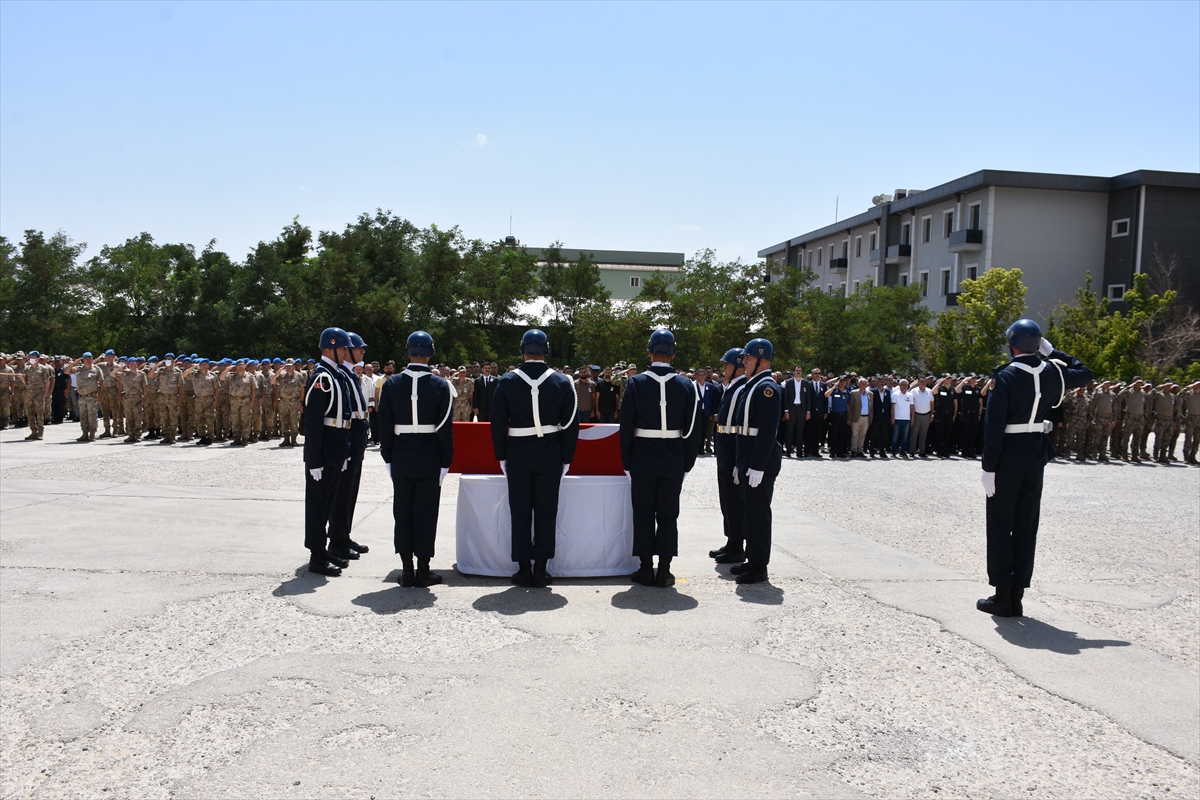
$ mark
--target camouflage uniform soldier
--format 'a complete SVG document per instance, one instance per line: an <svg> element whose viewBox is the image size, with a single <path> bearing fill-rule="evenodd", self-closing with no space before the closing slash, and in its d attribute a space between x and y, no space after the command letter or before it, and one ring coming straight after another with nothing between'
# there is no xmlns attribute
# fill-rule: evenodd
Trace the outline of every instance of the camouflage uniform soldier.
<svg viewBox="0 0 1200 800"><path fill-rule="evenodd" d="M272 380L275 385L275 403L281 422L281 435L283 439L283 446L292 447L297 445L298 426L301 409L301 399L304 393L306 381L302 371L295 369L295 362L289 358L284 370L276 373Z"/></svg>
<svg viewBox="0 0 1200 800"><path fill-rule="evenodd" d="M160 438L159 428L160 426L158 376L157 370L159 365L157 356L151 356L148 360L143 371L147 381L147 394L144 415L144 429L148 440Z"/></svg>
<svg viewBox="0 0 1200 800"><path fill-rule="evenodd" d="M1145 396L1142 391L1142 378L1136 378L1121 394L1124 421L1122 437L1119 447L1123 458L1128 454L1128 460L1135 463L1140 463L1141 458L1139 449L1142 436L1142 430L1144 422Z"/></svg>
<svg viewBox="0 0 1200 800"><path fill-rule="evenodd" d="M1148 438L1153 431L1155 420L1154 411L1153 384L1145 382L1142 388L1144 399L1143 424L1139 450L1140 458L1146 460L1152 458L1148 449Z"/></svg>
<svg viewBox="0 0 1200 800"><path fill-rule="evenodd" d="M1064 457L1068 459L1073 452L1080 463L1086 460L1087 407L1088 403L1085 387L1080 387L1075 390L1064 400L1064 404L1067 408L1067 418L1064 425L1067 439Z"/></svg>
<svg viewBox="0 0 1200 800"><path fill-rule="evenodd" d="M453 421L471 421L474 383L471 379L466 368L461 368L450 381L458 395L453 400Z"/></svg>
<svg viewBox="0 0 1200 800"><path fill-rule="evenodd" d="M12 401L14 386L18 383L10 362L10 357L4 353L0 358L0 430L7 429L12 409Z"/></svg>
<svg viewBox="0 0 1200 800"><path fill-rule="evenodd" d="M217 377L210 369L210 362L206 359L200 359L200 361L184 372L183 378L192 383L194 396L194 417L196 432L199 437L198 444L207 445L212 443L216 425L215 414L218 403L219 381Z"/></svg>
<svg viewBox="0 0 1200 800"><path fill-rule="evenodd" d="M1109 439L1112 433L1114 397L1109 390L1109 382L1104 380L1093 394L1089 403L1088 411L1089 417L1089 441L1088 448L1089 456L1103 462L1108 462Z"/></svg>
<svg viewBox="0 0 1200 800"><path fill-rule="evenodd" d="M1155 440L1154 447L1154 460L1159 463L1168 463L1168 458L1171 436L1174 426L1175 406L1175 397L1171 392L1169 383L1163 383L1151 395L1155 418L1154 431Z"/></svg>
<svg viewBox="0 0 1200 800"><path fill-rule="evenodd" d="M104 377L104 391L101 403L101 411L105 432L97 438L111 438L115 435L121 435L124 431L121 413L117 370L122 367L124 363L118 363L113 350L109 349L106 353L103 361L98 365Z"/></svg>
<svg viewBox="0 0 1200 800"><path fill-rule="evenodd" d="M144 411L148 389L146 374L139 369L140 360L131 358L124 368L117 372L121 400L124 412L126 435L125 442L134 443L140 441L144 430Z"/></svg>
<svg viewBox="0 0 1200 800"><path fill-rule="evenodd" d="M1180 405L1184 412L1183 425L1185 434L1184 447L1184 462L1194 465L1198 464L1197 454L1200 449L1200 380L1192 383L1180 396Z"/></svg>
<svg viewBox="0 0 1200 800"><path fill-rule="evenodd" d="M228 374L228 366L222 376L229 396L230 410L230 421L234 445L245 445L251 435L252 426L250 417L257 395L256 381L252 374L247 372L245 362L239 362L232 374Z"/></svg>
<svg viewBox="0 0 1200 800"><path fill-rule="evenodd" d="M181 370L179 385L180 389L179 422L180 435L179 442L190 442L195 434L195 393L192 380L184 377L192 367L192 360L188 357L184 357L178 360Z"/></svg>
<svg viewBox="0 0 1200 800"><path fill-rule="evenodd" d="M1118 382L1112 386L1111 393L1113 397L1113 427L1111 435L1110 453L1115 457L1125 461L1125 455L1120 449L1120 444L1123 434L1124 426L1123 401L1120 394L1124 391L1124 383Z"/></svg>
<svg viewBox="0 0 1200 800"><path fill-rule="evenodd" d="M24 384L25 413L31 431L26 440L39 440L43 438L46 402L52 390L54 379L53 368L37 360L40 355L37 351L30 351L31 360L23 370Z"/></svg>
<svg viewBox="0 0 1200 800"><path fill-rule="evenodd" d="M158 368L156 379L158 391L158 409L162 439L164 444L175 444L179 421L179 413L182 401L182 371L175 365L173 354L168 353Z"/></svg>
<svg viewBox="0 0 1200 800"><path fill-rule="evenodd" d="M1172 461L1178 460L1175 453L1178 436L1183 429L1186 411L1183 397L1180 391L1180 387L1172 382L1171 389L1173 396L1175 411L1172 423L1172 431L1169 438L1168 459Z"/></svg>
<svg viewBox="0 0 1200 800"><path fill-rule="evenodd" d="M77 441L84 442L95 441L96 435L99 403L103 397L104 377L100 368L93 363L93 355L89 352L85 352L82 358L73 362L66 371L74 375L78 394L79 414L82 434Z"/></svg>

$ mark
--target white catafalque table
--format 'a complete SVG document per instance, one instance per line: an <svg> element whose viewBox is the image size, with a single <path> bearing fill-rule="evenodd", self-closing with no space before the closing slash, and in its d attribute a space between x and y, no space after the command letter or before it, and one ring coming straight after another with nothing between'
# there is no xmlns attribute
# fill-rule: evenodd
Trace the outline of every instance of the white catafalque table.
<svg viewBox="0 0 1200 800"><path fill-rule="evenodd" d="M623 476L568 476L562 480L556 524L556 557L548 562L548 571L555 577L589 577L627 575L638 569L639 561L631 555L633 535L629 480ZM463 574L509 577L517 568L511 557L511 520L506 477L499 475L462 475L459 484L456 527L456 569Z"/></svg>

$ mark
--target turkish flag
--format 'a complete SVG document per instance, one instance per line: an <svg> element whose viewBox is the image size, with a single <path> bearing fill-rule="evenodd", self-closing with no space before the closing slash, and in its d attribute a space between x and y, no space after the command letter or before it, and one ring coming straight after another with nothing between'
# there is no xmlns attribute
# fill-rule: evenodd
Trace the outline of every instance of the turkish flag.
<svg viewBox="0 0 1200 800"><path fill-rule="evenodd" d="M623 475L619 441L619 424L588 424L580 424L579 440L569 475ZM454 456L450 471L465 474L501 474L499 463L495 457L491 439L491 423L477 422L454 422Z"/></svg>

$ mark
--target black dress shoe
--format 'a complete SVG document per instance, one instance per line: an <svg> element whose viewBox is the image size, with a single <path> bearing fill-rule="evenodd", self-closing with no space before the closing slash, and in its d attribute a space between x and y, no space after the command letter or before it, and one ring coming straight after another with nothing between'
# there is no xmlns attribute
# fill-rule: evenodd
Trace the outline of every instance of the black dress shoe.
<svg viewBox="0 0 1200 800"><path fill-rule="evenodd" d="M369 547L365 545L357 543L353 540L348 540L349 547L355 551L360 554L365 554L369 552Z"/></svg>
<svg viewBox="0 0 1200 800"><path fill-rule="evenodd" d="M726 552L728 546L727 545L718 549L709 551L709 557L714 559L718 558Z"/></svg>
<svg viewBox="0 0 1200 800"><path fill-rule="evenodd" d="M730 574L739 575L744 572L750 569L750 564L742 562L744 563L734 565L730 570Z"/></svg>
<svg viewBox="0 0 1200 800"><path fill-rule="evenodd" d="M676 579L674 575L670 572L668 568L660 567L655 574L654 585L660 588L666 588L675 585Z"/></svg>
<svg viewBox="0 0 1200 800"><path fill-rule="evenodd" d="M1023 602L1024 588L1012 588L1010 596L1011 613L1013 617L1023 617Z"/></svg>
<svg viewBox="0 0 1200 800"><path fill-rule="evenodd" d="M1011 587L995 587L995 595L977 601L977 609L985 613L1000 617L1013 617L1011 599Z"/></svg>
<svg viewBox="0 0 1200 800"><path fill-rule="evenodd" d="M547 588L553 581L544 564L536 564L532 576L532 586L536 588Z"/></svg>
<svg viewBox="0 0 1200 800"><path fill-rule="evenodd" d="M533 575L529 564L522 564L517 572L512 577L512 582L516 585L525 588L530 588L533 584Z"/></svg>
<svg viewBox="0 0 1200 800"><path fill-rule="evenodd" d="M756 566L747 565L747 568L741 572L736 579L738 584L754 584L768 581L768 572L765 566Z"/></svg>
<svg viewBox="0 0 1200 800"><path fill-rule="evenodd" d="M343 550L339 548L330 550L330 554L342 560L358 560L360 557L358 551L352 548L347 550Z"/></svg>
<svg viewBox="0 0 1200 800"><path fill-rule="evenodd" d="M403 566L398 582L401 587L407 588L411 588L415 586L415 575L414 570L411 564Z"/></svg>
<svg viewBox="0 0 1200 800"><path fill-rule="evenodd" d="M324 559L312 559L308 566L308 570L313 573L323 575L329 577L337 577L341 575L341 570Z"/></svg>
<svg viewBox="0 0 1200 800"><path fill-rule="evenodd" d="M656 583L653 568L649 567L642 567L630 576L633 583L645 586L652 586Z"/></svg>
<svg viewBox="0 0 1200 800"><path fill-rule="evenodd" d="M734 552L726 552L715 558L716 564L740 564L745 560L743 552L732 551Z"/></svg>
<svg viewBox="0 0 1200 800"><path fill-rule="evenodd" d="M414 579L414 585L418 587L428 587L442 583L443 579L441 575L430 571L427 569L417 569Z"/></svg>
<svg viewBox="0 0 1200 800"><path fill-rule="evenodd" d="M339 557L329 552L326 556L327 561L331 564L340 569L346 569L349 565L349 561Z"/></svg>

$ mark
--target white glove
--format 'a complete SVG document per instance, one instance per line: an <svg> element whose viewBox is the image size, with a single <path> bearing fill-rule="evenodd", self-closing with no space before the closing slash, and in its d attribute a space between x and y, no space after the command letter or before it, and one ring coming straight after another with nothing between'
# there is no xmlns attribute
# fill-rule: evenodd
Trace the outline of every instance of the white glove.
<svg viewBox="0 0 1200 800"><path fill-rule="evenodd" d="M449 471L449 468L441 468L440 472L439 481L439 488L443 485L445 478Z"/></svg>
<svg viewBox="0 0 1200 800"><path fill-rule="evenodd" d="M570 464L567 463L563 465L562 476L561 474L560 479L565 478L570 468Z"/></svg>
<svg viewBox="0 0 1200 800"><path fill-rule="evenodd" d="M507 476L506 465L506 460L500 460L499 463L502 474L506 477Z"/></svg>
<svg viewBox="0 0 1200 800"><path fill-rule="evenodd" d="M626 475L627 479L632 480L630 471L628 470L624 470L624 474Z"/></svg>
<svg viewBox="0 0 1200 800"><path fill-rule="evenodd" d="M1045 357L1049 357L1053 351L1053 345L1048 340L1043 337L1040 341L1038 348L1038 352Z"/></svg>
<svg viewBox="0 0 1200 800"><path fill-rule="evenodd" d="M392 466L389 462L385 462L385 466L387 470L387 472L390 478L392 475Z"/></svg>
<svg viewBox="0 0 1200 800"><path fill-rule="evenodd" d="M756 488L761 484L764 474L762 470L748 469L747 473L748 477L748 483L751 488Z"/></svg>
<svg viewBox="0 0 1200 800"><path fill-rule="evenodd" d="M984 471L981 474L981 482L985 492L985 496L989 498L995 495L996 491L995 480L995 473Z"/></svg>
<svg viewBox="0 0 1200 800"><path fill-rule="evenodd" d="M309 471L314 481L318 481L322 480L323 468L316 468L314 469L310 469Z"/></svg>
<svg viewBox="0 0 1200 800"><path fill-rule="evenodd" d="M733 482L736 486L740 484L737 467L735 466L732 473L733 477Z"/></svg>

